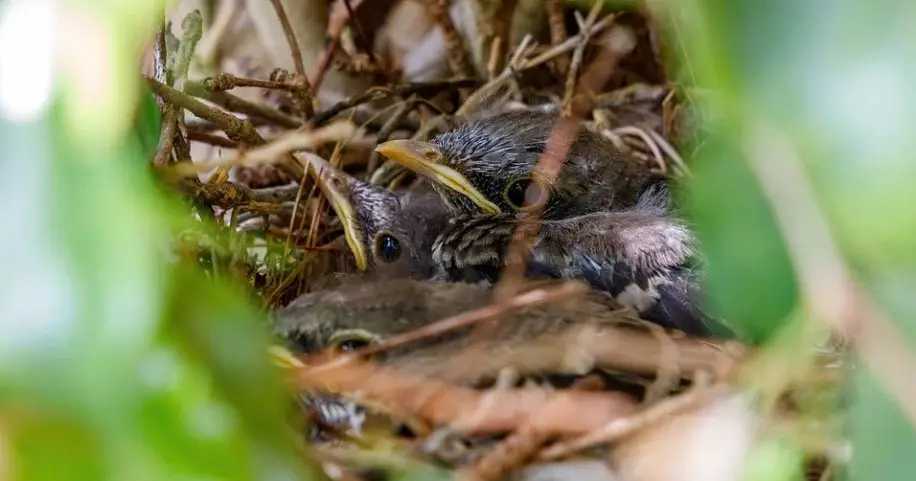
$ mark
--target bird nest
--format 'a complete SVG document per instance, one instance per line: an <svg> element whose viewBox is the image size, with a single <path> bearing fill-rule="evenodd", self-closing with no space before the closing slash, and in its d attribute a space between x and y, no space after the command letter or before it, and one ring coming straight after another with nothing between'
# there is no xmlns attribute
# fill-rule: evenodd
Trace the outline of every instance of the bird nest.
<svg viewBox="0 0 916 481"><path fill-rule="evenodd" d="M164 134L153 162L171 177L204 216L213 216L223 228L205 242L190 238L180 251L213 271L233 276L251 287L268 310L279 310L304 294L331 289L328 278L358 271L352 253L342 236L342 223L317 185L315 173L294 152L309 152L355 178L389 189L410 185L417 177L377 154L375 146L392 139L427 139L483 111L522 109L553 111L601 134L656 174L673 177L691 176L686 155L697 137L689 95L666 77L668 48L657 30L657 22L644 10L609 11L600 2L588 10L548 1L541 27L528 34L513 33L513 19L526 2L497 2L492 11L479 12L472 39L440 1L422 3L423 17L443 38L435 55L447 67L431 79L410 72L409 49L397 46L397 35L378 40L408 2L382 2L376 11L356 0L333 3L321 44L306 52L280 2L264 2L293 58L281 68L246 65L244 49L229 34L245 25L244 13L225 6L199 44L187 16L181 40L162 33L149 54L160 60L166 52L197 52L212 62L197 66L201 80L151 79L150 88L173 108L163 117ZM530 479L730 479L741 468L762 418L749 399L731 388L741 381L751 350L738 342L694 338L639 321L583 329L563 335L537 338L513 351L487 384L469 385L372 362L373 356L453 330L481 324L580 296L581 284L557 283L546 286L517 287L493 300L346 355L323 351L301 359L279 350L276 359L289 370L296 392L307 396L296 422L313 455L333 478L358 479L374 470L445 469L473 479L501 479L509 475ZM547 376L519 375L517 367L574 349L592 366L615 367L558 380ZM450 360L458 367L473 366L494 353L470 343ZM785 392L762 397L767 410L789 416L798 401ZM638 387L636 396L607 380L611 370L615 382ZM824 459L830 450L817 445L811 459ZM486 328L466 335L486 344ZM360 86L344 88L342 77Z"/></svg>

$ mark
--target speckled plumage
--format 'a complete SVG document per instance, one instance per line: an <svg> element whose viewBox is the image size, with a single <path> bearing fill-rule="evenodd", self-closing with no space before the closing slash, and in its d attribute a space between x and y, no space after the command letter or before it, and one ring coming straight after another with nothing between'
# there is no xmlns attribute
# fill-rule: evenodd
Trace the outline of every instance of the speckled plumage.
<svg viewBox="0 0 916 481"><path fill-rule="evenodd" d="M431 141L443 154L442 162L464 175L489 199L505 211L514 211L503 197L507 184L517 176L531 174L545 150L553 128L559 117L554 113L531 110L505 112L469 120L455 129L436 136ZM544 219L566 218L591 212L634 205L645 187L657 179L641 162L620 152L609 139L583 127L578 130L558 177L551 187L551 198L542 214ZM480 210L457 192L435 186L456 214L475 214Z"/></svg>
<svg viewBox="0 0 916 481"><path fill-rule="evenodd" d="M692 230L672 210L666 184L639 161L618 151L608 139L583 127L573 130L562 128L555 132L577 132L555 182L549 186L549 194L530 253L527 274L584 280L616 297L620 302L660 324L693 333L708 333L713 320L700 309L702 272L695 269L697 254ZM435 137L429 147L412 145L413 152L421 152L427 161L446 166L461 176L488 201L498 206L502 213L489 213L464 192L441 183L434 173L428 175L455 216L432 246L432 259L438 270L436 279L497 279L506 262L505 253L523 213L505 197L506 187L519 176L529 175L543 154L558 118L556 114L536 111L513 111L472 119L455 129Z"/></svg>
<svg viewBox="0 0 916 481"><path fill-rule="evenodd" d="M550 339L569 331L572 327L593 324L629 325L636 329L646 329L632 311L624 309L608 295L598 291L591 291L585 295L527 308L499 318L483 340L470 337L471 328L464 328L383 352L375 359L383 364L415 374L468 383L495 376L501 368L512 367L522 374L581 374L593 367L588 362L564 364L561 353L549 358L542 356L524 356L524 365L507 366L500 360L509 357L502 355L544 338ZM431 323L492 303L492 286L482 283L424 281L404 278L368 281L356 276L335 289L303 295L275 314L275 331L287 340L293 349L300 352L316 352L328 346L332 335L343 331L360 330L382 339L419 328ZM486 354L475 357L474 365L449 363L474 341L481 342ZM558 281L536 281L527 288L549 286Z"/></svg>

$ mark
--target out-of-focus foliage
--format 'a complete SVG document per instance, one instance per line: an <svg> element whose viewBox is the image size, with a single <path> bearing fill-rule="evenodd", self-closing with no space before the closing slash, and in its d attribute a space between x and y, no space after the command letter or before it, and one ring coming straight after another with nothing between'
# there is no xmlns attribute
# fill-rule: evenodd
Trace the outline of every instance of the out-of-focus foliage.
<svg viewBox="0 0 916 481"><path fill-rule="evenodd" d="M177 263L170 251L171 236L191 221L187 211L178 211L153 183L148 161L159 137L160 123L156 101L136 86L136 52L154 28L158 1L60 4L68 25L57 42L73 41L78 32L84 57L79 62L58 64L56 93L38 118L17 122L3 119L0 134L5 156L0 163L0 215L8 225L2 232L0 303L0 379L4 407L0 412L3 470L18 479L308 479L304 457L288 424L279 376L265 354L268 338L263 315L232 287L205 277L197 268ZM93 73L107 72L109 83L101 86L90 83Z"/></svg>
<svg viewBox="0 0 916 481"><path fill-rule="evenodd" d="M916 44L912 40L912 23L916 16L916 3L885 0L738 2L726 0L698 0L689 2L655 1L653 6L664 15L676 38L686 39L687 58L679 58L681 79L689 85L718 90L718 102L704 104L712 126L723 138L707 139L697 160L697 177L691 197L695 217L705 228L700 232L712 264L711 295L735 323L762 338L780 325L780 316L795 303L794 285L777 230L746 165L749 142L761 133L755 130L761 125L785 135L804 164L839 244L865 288L905 334L911 337L916 330L916 300L911 289L916 273L916 193L911 184L916 175L912 154L916 149L916 139L906 131L916 121L916 94L909 86L916 77ZM916 467L906 455L916 443L916 431L864 366L858 371L852 416L853 456L850 479L914 479Z"/></svg>

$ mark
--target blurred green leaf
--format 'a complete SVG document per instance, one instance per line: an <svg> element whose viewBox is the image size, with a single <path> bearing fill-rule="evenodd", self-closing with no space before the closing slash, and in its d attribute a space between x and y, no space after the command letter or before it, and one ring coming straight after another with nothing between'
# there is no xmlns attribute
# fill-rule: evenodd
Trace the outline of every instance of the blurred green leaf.
<svg viewBox="0 0 916 481"><path fill-rule="evenodd" d="M785 324L786 318L798 301L798 286L783 242L767 203L746 164L740 160L740 153L728 139L728 131L707 139L694 159L695 175L687 185L686 210L696 220L698 236L709 261L708 271L709 275L708 285L711 308L755 342L766 341Z"/></svg>
<svg viewBox="0 0 916 481"><path fill-rule="evenodd" d="M141 96L134 123L134 134L138 142L145 159L152 157L157 148L162 126L162 121L160 112L154 94L146 87L144 82L143 92Z"/></svg>
<svg viewBox="0 0 916 481"><path fill-rule="evenodd" d="M916 78L916 44L912 40L912 23L916 17L916 3L887 0L864 2L849 0L814 1L736 2L725 0L699 0L690 2L655 2L676 12L671 22L678 37L686 39L690 57L681 61L682 78L722 92L725 99L717 111L730 129L725 132L733 146L739 146L756 133L743 127L747 119L757 119L787 135L806 168L845 257L851 262L859 279L886 312L890 313L908 339L916 333L911 289L916 272L916 191L910 185L916 173L912 152L916 151L916 138L908 132L916 119L916 92L910 87ZM893 401L870 380L856 382L858 403L853 408L855 422L852 479L913 479L916 466L901 453L912 450L916 434L911 423L903 419ZM728 180L700 179L696 182L720 189L736 183L735 195L721 196L718 206L711 201L714 194L696 189L697 219L714 220L758 196L759 190L745 184L740 173L727 173ZM713 171L735 168L718 164L743 163L744 157L739 149L723 149ZM743 287L770 293L786 288L774 276ZM732 248L705 233L711 259L722 258ZM758 271L772 269L773 257L758 252L759 261L742 267ZM727 266L712 270L710 284L724 286ZM730 241L741 244L751 236L737 236L742 224L729 224ZM713 289L719 303L728 289Z"/></svg>
<svg viewBox="0 0 916 481"><path fill-rule="evenodd" d="M880 384L869 369L865 368L859 371L855 377L856 400L851 419L850 426L854 441L854 454L849 472L849 479L858 480L896 480L913 479L913 449L916 444L916 435L910 422Z"/></svg>
<svg viewBox="0 0 916 481"><path fill-rule="evenodd" d="M147 160L161 129L156 101L147 94L139 98L119 80L135 78L133 52L156 15L135 16L157 2L145 2L139 9L98 2L94 11L77 19L89 35L85 63L69 69L114 68L106 97L76 98L94 88L81 77L69 77L43 117L30 123L13 124L1 119L0 137L9 155L0 161L0 213L17 228L4 230L0 261L4 266L0 291L0 385L5 403L0 418L15 460L15 474L22 479L307 479L306 456L286 421L281 380L265 356L268 339L264 316L248 303L249 297L189 266L171 263L173 235L189 225L202 232L216 231L214 226L195 221L153 182ZM113 50L92 51L93 40L118 38ZM101 102L99 112L87 113L88 98Z"/></svg>
<svg viewBox="0 0 916 481"><path fill-rule="evenodd" d="M805 479L803 467L804 456L802 450L788 439L779 437L767 437L755 443L750 453L749 459L746 465L743 480L748 481L801 481Z"/></svg>

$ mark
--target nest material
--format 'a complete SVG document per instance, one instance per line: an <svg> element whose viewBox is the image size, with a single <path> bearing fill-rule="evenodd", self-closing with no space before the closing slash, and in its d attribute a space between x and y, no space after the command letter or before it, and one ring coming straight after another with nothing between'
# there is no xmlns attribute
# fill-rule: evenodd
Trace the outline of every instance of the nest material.
<svg viewBox="0 0 916 481"><path fill-rule="evenodd" d="M166 173L179 173L177 185L204 211L225 222L227 237L246 232L241 248L216 252L192 244L208 268L237 276L260 294L266 308L277 308L320 285L330 274L355 271L351 257L340 237L340 225L311 180L288 152L308 148L358 177L391 186L410 183L411 175L393 168L372 152L376 143L395 138L427 138L478 112L494 108L551 108L582 121L662 174L681 176L691 173L680 152L692 141L688 101L668 84L665 51L652 18L643 12L607 12L597 6L586 13L549 0L541 21L528 37L508 28L527 23L512 17L517 2L505 0L470 20L446 15L447 1L402 1L374 11L354 1L334 3L327 15L327 41L313 42L287 18L299 10L256 11L248 20L224 1L205 40L206 56L225 71L206 72L208 80L186 84L183 92L169 88L164 77L149 83L168 104L193 112L194 116L166 115L163 126L174 136L164 136L156 156ZM690 439L660 435L658 426L683 424L698 410L719 409L746 429L719 434L714 443L745 442L757 420L746 403L731 398L721 377L684 391L679 374L672 377L661 361L656 378L644 380L649 385L667 376L668 391L680 394L648 403L594 390L605 385L593 377L578 379L565 389L512 383L500 390L477 390L408 376L356 361L347 364L309 365L295 369L299 387L362 401L382 422L365 426L358 441L338 432L330 443L315 444L313 454L351 476L360 476L368 466L378 467L378 446L397 446L391 456L411 465L418 459L446 464L460 475L484 480L515 476L527 479L612 479L605 462L614 459L617 470L633 479L675 479L640 465L666 451L670 464L695 461L673 454ZM229 51L217 62L222 35L271 22L294 52L293 60L258 66ZM436 64L412 79L404 77L418 60L408 45L432 49L450 70ZM568 469L546 461L586 452L600 465ZM407 41L382 37L397 34L397 15L415 19ZM615 458L600 448L618 442ZM380 13L388 14L389 23L369 22ZM397 438L391 422L410 436ZM652 439L653 451L635 440ZM502 41L506 37L518 40L508 48ZM271 51L268 60L283 57Z"/></svg>

